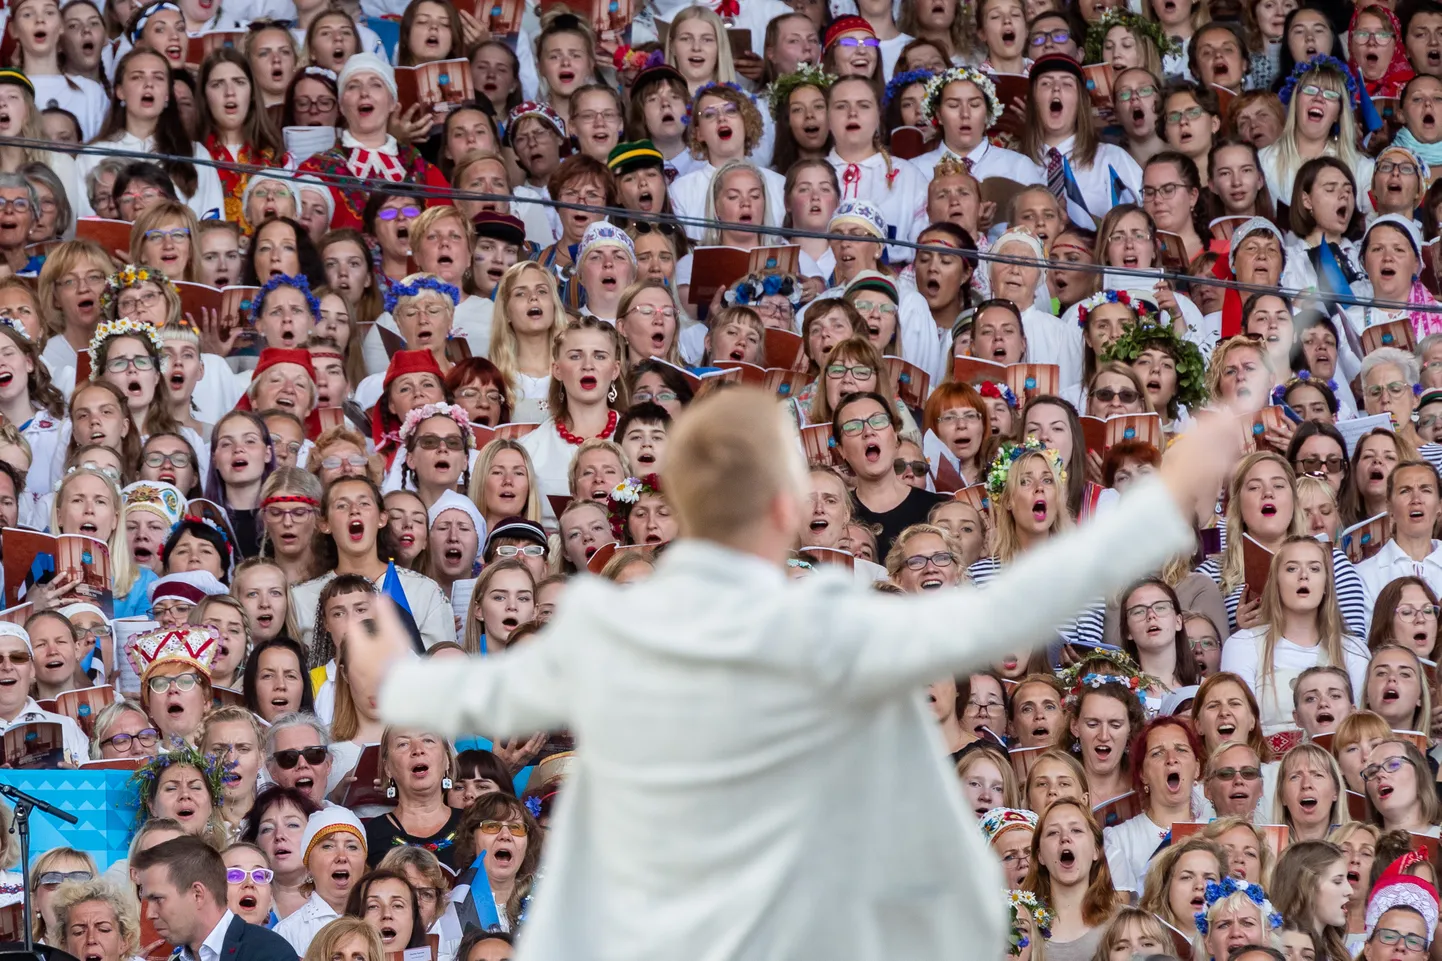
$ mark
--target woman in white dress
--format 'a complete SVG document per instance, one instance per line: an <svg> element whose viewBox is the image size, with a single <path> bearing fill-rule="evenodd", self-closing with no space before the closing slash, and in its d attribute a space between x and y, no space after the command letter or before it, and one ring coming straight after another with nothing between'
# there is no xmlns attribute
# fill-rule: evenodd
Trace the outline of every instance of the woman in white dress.
<svg viewBox="0 0 1442 961"><path fill-rule="evenodd" d="M522 261L507 269L497 287L487 356L507 381L514 404L512 419L518 423L533 423L543 420L548 408L553 342L566 329L567 317L555 276L533 261Z"/></svg>

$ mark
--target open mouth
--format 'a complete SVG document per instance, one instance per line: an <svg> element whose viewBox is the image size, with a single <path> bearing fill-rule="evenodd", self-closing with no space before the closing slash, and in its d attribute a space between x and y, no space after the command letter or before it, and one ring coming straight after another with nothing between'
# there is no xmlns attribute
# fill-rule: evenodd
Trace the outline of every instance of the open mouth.
<svg viewBox="0 0 1442 961"><path fill-rule="evenodd" d="M394 926L386 925L381 925L379 932L382 942L388 946L394 942L397 936L397 930Z"/></svg>
<svg viewBox="0 0 1442 961"><path fill-rule="evenodd" d="M452 565L457 564L462 560L463 553L459 547L452 547L445 550L444 555L447 562Z"/></svg>
<svg viewBox="0 0 1442 961"><path fill-rule="evenodd" d="M498 864L505 865L510 865L513 861L515 856L513 851L507 847L499 846L490 851L490 855Z"/></svg>
<svg viewBox="0 0 1442 961"><path fill-rule="evenodd" d="M245 911L250 911L256 909L259 900L253 895L241 895L238 901L239 906Z"/></svg>
<svg viewBox="0 0 1442 961"><path fill-rule="evenodd" d="M574 82L576 78L576 75L574 71L566 70L558 71L558 81L563 85L568 85Z"/></svg>
<svg viewBox="0 0 1442 961"><path fill-rule="evenodd" d="M1321 123L1325 117L1325 112L1319 107L1313 106L1306 109L1306 116L1308 120L1314 123Z"/></svg>
<svg viewBox="0 0 1442 961"><path fill-rule="evenodd" d="M1299 585L1296 590L1296 594L1299 598L1304 597L1310 597L1310 588L1305 585Z"/></svg>
<svg viewBox="0 0 1442 961"><path fill-rule="evenodd" d="M1060 98L1052 98L1048 104L1048 114L1054 119L1059 120L1063 113L1064 107Z"/></svg>
<svg viewBox="0 0 1442 961"><path fill-rule="evenodd" d="M362 538L364 534L364 523L359 519L353 519L348 523L347 530L348 535L352 542L359 542Z"/></svg>
<svg viewBox="0 0 1442 961"><path fill-rule="evenodd" d="M1385 472L1379 467L1374 467L1369 470L1368 477L1370 482L1379 483L1385 481Z"/></svg>
<svg viewBox="0 0 1442 961"><path fill-rule="evenodd" d="M880 457L880 446L874 443L870 443L865 446L864 453L864 457L868 463L875 463L879 461Z"/></svg>
<svg viewBox="0 0 1442 961"><path fill-rule="evenodd" d="M1228 796L1230 801L1239 802L1244 802L1250 799L1247 790L1233 790Z"/></svg>
<svg viewBox="0 0 1442 961"><path fill-rule="evenodd" d="M1305 811L1309 813L1313 812L1318 806L1318 799L1314 797L1301 797L1298 801L1299 806Z"/></svg>
<svg viewBox="0 0 1442 961"><path fill-rule="evenodd" d="M1176 772L1170 772L1166 778L1166 782L1168 791L1174 793L1180 789L1181 783L1180 773Z"/></svg>
<svg viewBox="0 0 1442 961"><path fill-rule="evenodd" d="M1214 80L1221 80L1229 75L1229 67L1224 61L1220 61L1213 64L1213 68Z"/></svg>
<svg viewBox="0 0 1442 961"><path fill-rule="evenodd" d="M580 378L579 384L583 391L591 391L597 388L598 382L597 378L593 375L585 375Z"/></svg>
<svg viewBox="0 0 1442 961"><path fill-rule="evenodd" d="M1074 865L1076 861L1076 856L1074 851L1069 848L1064 848L1059 853L1059 860L1062 866L1066 867L1070 867Z"/></svg>
<svg viewBox="0 0 1442 961"><path fill-rule="evenodd" d="M182 821L187 821L194 817L197 810L193 807L181 807L176 809L176 819Z"/></svg>
<svg viewBox="0 0 1442 961"><path fill-rule="evenodd" d="M1038 499L1032 504L1032 515L1034 520L1038 522L1043 522L1047 519L1048 513L1048 506L1046 500Z"/></svg>
<svg viewBox="0 0 1442 961"><path fill-rule="evenodd" d="M1389 798L1395 789L1395 788L1390 785L1383 784L1379 786L1377 791L1379 800Z"/></svg>
<svg viewBox="0 0 1442 961"><path fill-rule="evenodd" d="M310 777L300 777L294 782L295 788L303 793L307 793L314 785L314 779ZM277 851L277 858L279 858L279 851Z"/></svg>
<svg viewBox="0 0 1442 961"><path fill-rule="evenodd" d="M1014 29L1004 29L1001 34L1001 41L1003 46L1010 49L1015 43L1018 35Z"/></svg>
<svg viewBox="0 0 1442 961"><path fill-rule="evenodd" d="M412 764L410 770L413 777L417 779L423 778L429 773L430 765L425 762L417 762Z"/></svg>
<svg viewBox="0 0 1442 961"><path fill-rule="evenodd" d="M1271 503L1264 503L1260 509L1262 516L1267 517L1274 517L1277 513L1277 508L1275 504Z"/></svg>
<svg viewBox="0 0 1442 961"><path fill-rule="evenodd" d="M1382 700L1386 702L1393 702L1399 699L1400 695L1399 691L1394 686L1390 685L1384 689L1382 696Z"/></svg>
<svg viewBox="0 0 1442 961"><path fill-rule="evenodd" d="M734 135L732 128L729 125L721 124L717 129L717 138L724 142L728 142Z"/></svg>
<svg viewBox="0 0 1442 961"><path fill-rule="evenodd" d="M439 458L434 463L434 467L436 472L443 475L451 469L451 463L448 458Z"/></svg>
<svg viewBox="0 0 1442 961"><path fill-rule="evenodd" d="M337 888L344 889L348 889L351 879L351 870L347 867L341 867L332 871L331 876L333 882Z"/></svg>
<svg viewBox="0 0 1442 961"><path fill-rule="evenodd" d="M1354 886L1360 883L1361 878L1360 873L1356 871L1348 870L1346 876L1349 883Z"/></svg>
<svg viewBox="0 0 1442 961"><path fill-rule="evenodd" d="M1107 745L1096 745L1093 749L1093 753L1098 760L1104 760L1108 758L1112 752L1112 747Z"/></svg>
<svg viewBox="0 0 1442 961"><path fill-rule="evenodd" d="M923 590L938 590L944 586L944 580L938 575L928 575L922 579L919 586Z"/></svg>
<svg viewBox="0 0 1442 961"><path fill-rule="evenodd" d="M1329 709L1322 709L1317 712L1316 717L1317 724L1321 725L1330 724L1335 721L1335 716Z"/></svg>
<svg viewBox="0 0 1442 961"><path fill-rule="evenodd" d="M84 521L79 526L80 533L88 535L92 535L98 532L98 527L93 521Z"/></svg>
<svg viewBox="0 0 1442 961"><path fill-rule="evenodd" d="M181 704L172 702L166 707L167 714L172 717L177 717L184 713L184 708Z"/></svg>

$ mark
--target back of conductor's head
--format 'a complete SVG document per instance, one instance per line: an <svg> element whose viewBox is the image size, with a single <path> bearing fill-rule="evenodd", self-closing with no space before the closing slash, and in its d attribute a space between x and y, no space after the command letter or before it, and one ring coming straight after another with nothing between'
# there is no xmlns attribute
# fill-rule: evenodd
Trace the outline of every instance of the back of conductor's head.
<svg viewBox="0 0 1442 961"><path fill-rule="evenodd" d="M794 540L806 489L806 463L783 408L774 394L756 387L741 386L713 392L690 405L678 420L668 445L663 485L677 515L682 536L715 541L778 562L784 561Z"/></svg>

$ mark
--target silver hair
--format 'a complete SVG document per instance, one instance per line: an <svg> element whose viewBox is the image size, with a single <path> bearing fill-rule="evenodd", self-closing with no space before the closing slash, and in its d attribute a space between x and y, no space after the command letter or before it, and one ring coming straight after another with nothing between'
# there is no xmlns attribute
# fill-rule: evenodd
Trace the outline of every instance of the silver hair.
<svg viewBox="0 0 1442 961"><path fill-rule="evenodd" d="M328 727L315 713L302 711L297 711L284 714L276 718L265 734L264 748L267 761L274 752L275 741L278 734L287 729L299 727L310 727L316 732L319 743L328 749L332 743Z"/></svg>
<svg viewBox="0 0 1442 961"><path fill-rule="evenodd" d="M0 173L0 189L25 189L33 220L38 220L39 214L39 196L33 184L21 173L16 172L12 173Z"/></svg>
<svg viewBox="0 0 1442 961"><path fill-rule="evenodd" d="M1416 356L1400 349L1391 347L1383 347L1375 350L1363 358L1359 377L1364 385L1368 374L1379 366L1391 364L1397 367L1403 374L1409 384L1416 385L1420 379L1420 366Z"/></svg>

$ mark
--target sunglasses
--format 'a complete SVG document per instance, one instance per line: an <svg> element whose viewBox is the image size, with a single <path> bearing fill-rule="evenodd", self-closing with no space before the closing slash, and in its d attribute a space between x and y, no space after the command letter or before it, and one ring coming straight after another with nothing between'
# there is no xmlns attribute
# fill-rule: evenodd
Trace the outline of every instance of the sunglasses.
<svg viewBox="0 0 1442 961"><path fill-rule="evenodd" d="M1258 767L1250 766L1245 766L1240 768L1228 767L1219 769L1214 772L1213 777L1217 779L1231 780L1240 775L1244 781L1255 781L1261 777L1261 772Z"/></svg>
<svg viewBox="0 0 1442 961"><path fill-rule="evenodd" d="M40 885L47 887L54 887L64 882L76 882L81 883L91 881L94 876L90 871L82 871L68 872L46 872L41 874L38 879Z"/></svg>
<svg viewBox="0 0 1442 961"><path fill-rule="evenodd" d="M1104 403L1109 403L1119 398L1123 404L1132 404L1137 402L1140 396L1138 392L1131 388L1116 389L1108 387L1094 389L1090 395Z"/></svg>
<svg viewBox="0 0 1442 961"><path fill-rule="evenodd" d="M378 219L389 222L397 219L402 215L408 218L416 218L421 212L420 208L412 206L406 206L401 208L384 208L379 211L377 215Z"/></svg>
<svg viewBox="0 0 1442 961"><path fill-rule="evenodd" d="M299 749L289 749L277 751L272 755L272 759L281 770L289 770L294 769L302 758L312 767L319 766L328 755L328 749L321 746L311 746Z"/></svg>
<svg viewBox="0 0 1442 961"><path fill-rule="evenodd" d="M879 48L880 43L877 38L852 38L848 37L839 39L836 43L840 46L850 48L858 47Z"/></svg>
<svg viewBox="0 0 1442 961"><path fill-rule="evenodd" d="M507 828L513 837L523 837L527 835L527 827L522 821L513 821L483 820L479 826L480 833L490 835L500 834L502 827Z"/></svg>
<svg viewBox="0 0 1442 961"><path fill-rule="evenodd" d="M257 868L249 871L239 868L226 868L226 880L228 884L242 884L248 879L258 885L269 885L274 877L274 872L267 868Z"/></svg>
<svg viewBox="0 0 1442 961"><path fill-rule="evenodd" d="M21 666L32 662L33 658L29 652L22 652L17 651L9 653L6 657L12 665Z"/></svg>
<svg viewBox="0 0 1442 961"><path fill-rule="evenodd" d="M929 473L929 463L924 460L911 461L904 458L896 458L893 463L894 473L898 476L903 476L909 469L914 476L920 477L925 476Z"/></svg>
<svg viewBox="0 0 1442 961"><path fill-rule="evenodd" d="M463 450L465 445L464 440L460 435L453 435L442 437L438 435L428 434L417 438L417 447L423 450L432 451L437 450L443 447L452 451L458 451Z"/></svg>

